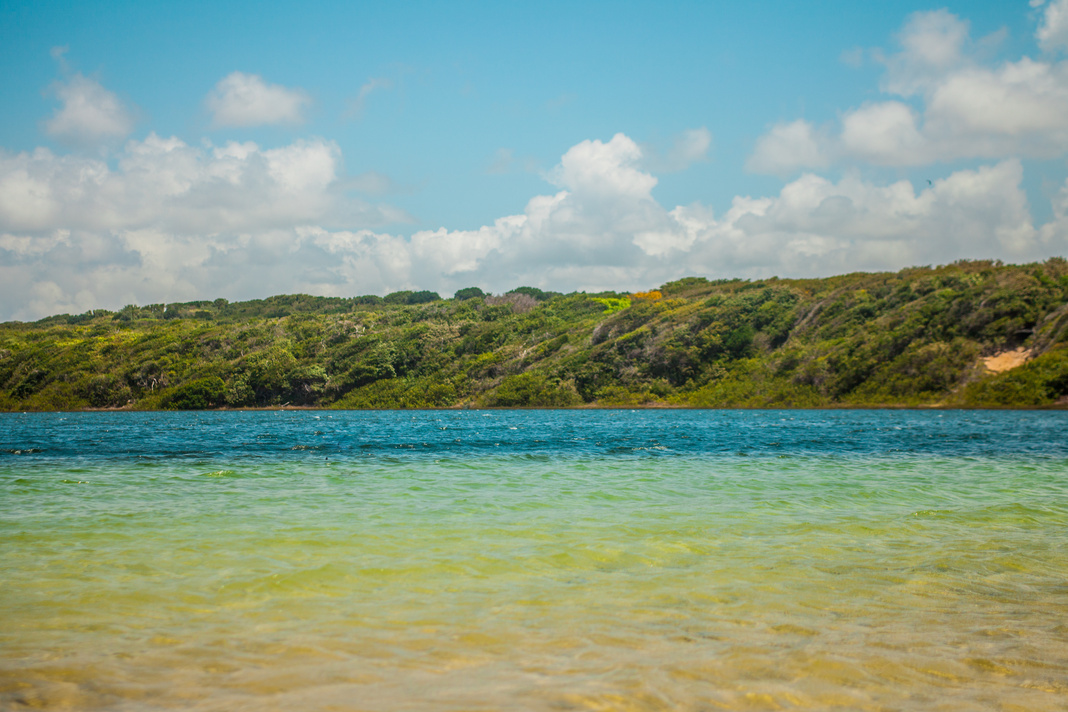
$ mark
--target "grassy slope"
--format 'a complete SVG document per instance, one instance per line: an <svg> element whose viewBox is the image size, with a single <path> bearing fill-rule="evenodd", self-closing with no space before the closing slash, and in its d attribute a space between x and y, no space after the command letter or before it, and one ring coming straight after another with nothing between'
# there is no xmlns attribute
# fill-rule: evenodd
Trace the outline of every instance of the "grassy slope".
<svg viewBox="0 0 1068 712"><path fill-rule="evenodd" d="M0 410L57 410L89 407L180 408L298 405L350 408L618 405L660 404L703 407L946 406L1036 407L1053 405L1068 394L1068 263L1058 257L1041 264L1014 266L976 262L875 274L861 273L814 280L718 281L690 278L670 283L643 297L621 294L544 295L534 290L497 297L403 303L432 299L430 292L350 299L289 296L231 304L225 300L51 317L32 324L0 323ZM1033 349L1038 356L1022 367L997 375L986 373L979 358L1017 345Z"/></svg>

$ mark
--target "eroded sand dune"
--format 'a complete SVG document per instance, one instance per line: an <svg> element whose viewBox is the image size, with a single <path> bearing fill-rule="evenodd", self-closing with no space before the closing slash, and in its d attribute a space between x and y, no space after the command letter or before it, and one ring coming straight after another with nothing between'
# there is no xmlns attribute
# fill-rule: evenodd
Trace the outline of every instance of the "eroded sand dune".
<svg viewBox="0 0 1068 712"><path fill-rule="evenodd" d="M980 359L988 371L995 373L999 373L1010 370L1022 365L1032 358L1033 350L1022 347L1013 350L1000 352L991 356Z"/></svg>

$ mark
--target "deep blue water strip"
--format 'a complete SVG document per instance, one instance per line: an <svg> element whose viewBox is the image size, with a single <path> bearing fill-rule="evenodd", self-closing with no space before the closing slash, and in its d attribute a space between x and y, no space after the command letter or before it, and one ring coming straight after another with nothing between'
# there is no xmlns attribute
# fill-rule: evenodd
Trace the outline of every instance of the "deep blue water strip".
<svg viewBox="0 0 1068 712"><path fill-rule="evenodd" d="M689 410L555 410L471 411L258 411L15 413L0 414L0 464L13 465L18 461L236 458L240 459L297 460L309 458L519 456L626 458L630 457L805 456L911 457L1068 458L1068 411L1032 411L822 410L818 411Z"/></svg>

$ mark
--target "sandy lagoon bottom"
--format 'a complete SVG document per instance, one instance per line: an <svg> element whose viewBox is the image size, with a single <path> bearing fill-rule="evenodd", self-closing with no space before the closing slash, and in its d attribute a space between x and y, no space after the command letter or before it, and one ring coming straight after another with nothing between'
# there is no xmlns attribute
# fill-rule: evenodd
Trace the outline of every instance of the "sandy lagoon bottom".
<svg viewBox="0 0 1068 712"><path fill-rule="evenodd" d="M321 454L280 461L153 458L105 462L7 458L0 467L0 621L0 708L102 710L778 710L1064 710L1068 702L1068 463L1062 458L786 455L565 457L542 455L332 457Z"/></svg>

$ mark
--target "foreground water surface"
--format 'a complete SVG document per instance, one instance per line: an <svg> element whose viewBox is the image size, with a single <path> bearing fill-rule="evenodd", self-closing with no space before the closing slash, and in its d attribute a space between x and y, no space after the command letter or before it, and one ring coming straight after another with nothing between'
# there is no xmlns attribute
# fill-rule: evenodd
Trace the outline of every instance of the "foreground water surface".
<svg viewBox="0 0 1068 712"><path fill-rule="evenodd" d="M2 414L0 425L0 708L103 710L779 710L1064 710L1068 699L1068 412L749 411L545 411L275 412Z"/></svg>

